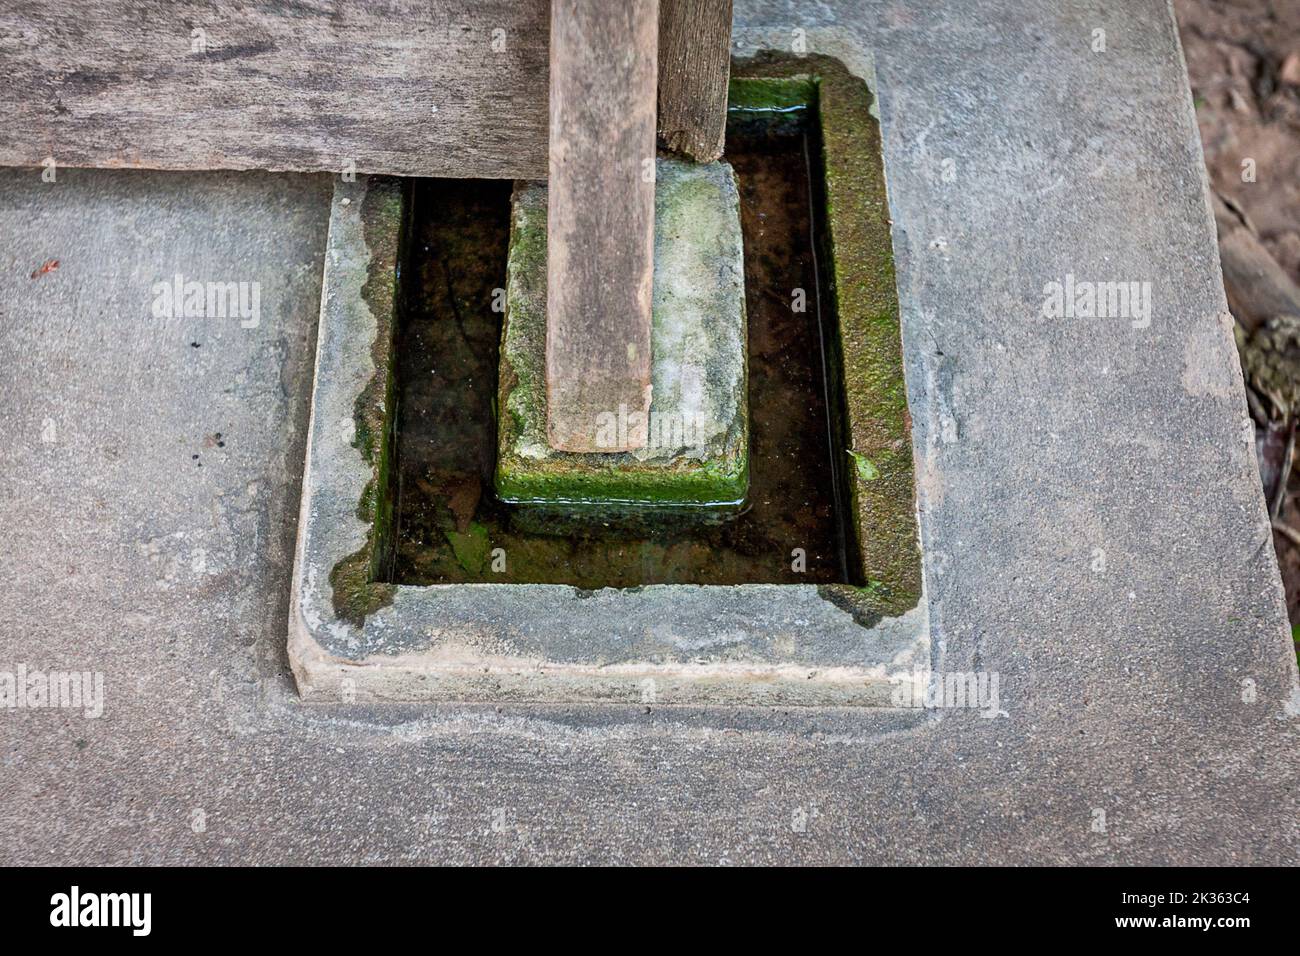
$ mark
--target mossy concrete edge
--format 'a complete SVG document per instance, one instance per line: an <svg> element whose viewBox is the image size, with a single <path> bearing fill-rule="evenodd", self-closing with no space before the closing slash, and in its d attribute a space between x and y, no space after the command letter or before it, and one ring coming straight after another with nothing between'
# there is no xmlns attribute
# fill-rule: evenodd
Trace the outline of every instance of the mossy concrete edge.
<svg viewBox="0 0 1300 956"><path fill-rule="evenodd" d="M349 623L360 624L367 615L391 603L395 586L380 580L391 543L393 500L390 475L395 439L394 392L394 333L400 298L400 265L409 210L409 188L402 180L392 177L370 177L366 182L359 209L362 240L369 260L359 298L374 318L376 330L370 349L374 372L354 403L355 436L352 442L370 469L370 478L357 505L357 517L367 525L368 532L363 546L337 563L329 572L335 615Z"/></svg>
<svg viewBox="0 0 1300 956"><path fill-rule="evenodd" d="M743 111L789 111L803 107L815 109L821 132L829 279L838 319L831 365L841 378L831 384L845 396L844 457L837 465L847 473L853 527L864 586L830 585L822 588L828 598L852 607L867 621L878 614L896 615L915 607L922 594L922 569L915 492L915 477L890 226L878 120L872 114L873 97L865 82L833 58L817 55L797 57L768 54L735 64L728 106Z"/></svg>

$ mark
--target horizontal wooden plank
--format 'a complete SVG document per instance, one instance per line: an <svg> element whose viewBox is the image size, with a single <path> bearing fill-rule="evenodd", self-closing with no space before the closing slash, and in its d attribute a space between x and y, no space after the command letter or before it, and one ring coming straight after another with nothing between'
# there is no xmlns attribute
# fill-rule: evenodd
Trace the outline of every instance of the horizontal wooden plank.
<svg viewBox="0 0 1300 956"><path fill-rule="evenodd" d="M547 171L549 0L289 0L255 3L227 0L0 0L0 165L35 167L51 156L59 165L175 169L256 169L543 179ZM671 86L675 129L693 98L692 84L716 81L718 71L701 68Z"/></svg>
<svg viewBox="0 0 1300 956"><path fill-rule="evenodd" d="M37 166L48 157L67 166L120 166L169 169L215 168L387 173L541 179L546 176L549 0L290 0L257 4L217 0L84 0L57 2L0 1L0 165Z"/></svg>

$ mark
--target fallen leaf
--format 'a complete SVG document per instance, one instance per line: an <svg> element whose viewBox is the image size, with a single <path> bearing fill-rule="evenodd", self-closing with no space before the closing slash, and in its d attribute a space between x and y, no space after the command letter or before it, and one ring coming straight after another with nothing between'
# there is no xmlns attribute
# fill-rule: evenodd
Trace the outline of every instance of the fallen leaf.
<svg viewBox="0 0 1300 956"><path fill-rule="evenodd" d="M476 522L470 525L468 532L464 533L449 531L444 532L458 562L470 575L481 575L489 556L490 546L489 533L487 527Z"/></svg>
<svg viewBox="0 0 1300 956"><path fill-rule="evenodd" d="M848 448L847 452L854 460L856 464L859 477L865 481L872 481L877 480L880 476L879 470L875 463L866 457Z"/></svg>

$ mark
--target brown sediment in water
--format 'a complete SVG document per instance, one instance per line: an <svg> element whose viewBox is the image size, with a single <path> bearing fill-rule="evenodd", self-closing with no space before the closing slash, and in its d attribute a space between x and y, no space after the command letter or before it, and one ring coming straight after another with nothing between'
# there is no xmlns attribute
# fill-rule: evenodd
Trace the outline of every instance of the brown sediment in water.
<svg viewBox="0 0 1300 956"><path fill-rule="evenodd" d="M527 533L513 524L510 510L492 496L500 312L492 307L502 302L509 226L509 182L429 180L418 183L403 316L396 335L397 413L393 582L408 584L464 583L559 583L591 588L667 583L848 583L841 510L836 492L821 342L831 316L818 314L830 300L819 282L812 212L816 202L808 157L817 153L816 133L799 124L749 119L730 124L726 159L734 166L740 187L749 342L749 396L751 423L751 489L744 513L721 524L693 527L674 521L627 534L600 527L565 535ZM797 572L795 549L802 549L805 570Z"/></svg>

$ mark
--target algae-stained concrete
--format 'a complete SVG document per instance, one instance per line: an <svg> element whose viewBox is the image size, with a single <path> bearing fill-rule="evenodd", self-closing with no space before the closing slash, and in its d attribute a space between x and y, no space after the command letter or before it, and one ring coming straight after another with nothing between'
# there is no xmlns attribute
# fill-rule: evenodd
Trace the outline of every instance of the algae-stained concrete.
<svg viewBox="0 0 1300 956"><path fill-rule="evenodd" d="M337 563L329 573L335 613L342 619L357 622L392 599L392 586L385 583L393 512L393 490L390 475L394 450L394 326L398 316L400 265L410 210L408 185L393 177L365 177L355 184L341 184L330 226L338 232L332 247L336 250L355 249L360 253L349 264L335 260L325 274L331 278L321 294L326 308L362 310L376 322L369 358L373 373L354 403L354 443L369 469L369 478L357 506L357 517L369 527L362 547Z"/></svg>
<svg viewBox="0 0 1300 956"><path fill-rule="evenodd" d="M921 554L916 515L915 479L890 228L878 122L872 114L873 97L863 78L854 75L838 60L822 55L794 55L769 52L736 64L729 89L729 109L738 114L759 114L807 124L818 141L825 207L814 212L824 220L826 247L823 251L834 307L834 330L827 347L831 392L844 402L842 415L837 415L837 439L845 457L837 465L846 472L855 546L849 550L864 588L835 587L833 591L849 605L896 615L915 605L922 592Z"/></svg>
<svg viewBox="0 0 1300 956"><path fill-rule="evenodd" d="M649 418L632 408L602 410L595 424L597 442L613 447L624 444L628 433L646 437L645 447L630 452L577 454L552 450L546 440L545 342L546 338L546 186L538 183L518 183L513 197L505 321L502 335L496 491L503 500L516 505L546 505L594 512L601 517L626 508L736 510L744 501L749 477L743 252L735 174L725 162L697 164L662 157L656 160L654 269L652 319L652 395Z"/></svg>
<svg viewBox="0 0 1300 956"><path fill-rule="evenodd" d="M1252 451L1240 438L1247 416L1224 306L1191 101L1166 3L992 0L979 6L871 0L810 6L736 0L736 47L789 48L797 24L809 45L868 77L875 61L917 460L930 618L940 668L1000 673L1003 718L953 709L906 729L888 709L678 708L650 702L613 705L303 705L286 670L284 640L331 186L325 177L60 170L55 185L33 170L0 170L0 363L4 369L0 448L0 481L0 662L104 673L104 716L32 708L0 714L0 862L8 864L366 864L475 863L1294 864L1300 844L1300 743L1295 664ZM1152 326L1040 319L1042 285L1070 268L1080 277L1152 279ZM263 317L257 330L214 319L150 321L149 284L180 270L193 278L260 281ZM696 653L720 646L745 609L696 637ZM323 422L351 438L351 404ZM1087 49L1097 25L1111 38L1104 56ZM361 481L338 513L354 522ZM52 257L59 270L29 278Z"/></svg>

